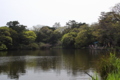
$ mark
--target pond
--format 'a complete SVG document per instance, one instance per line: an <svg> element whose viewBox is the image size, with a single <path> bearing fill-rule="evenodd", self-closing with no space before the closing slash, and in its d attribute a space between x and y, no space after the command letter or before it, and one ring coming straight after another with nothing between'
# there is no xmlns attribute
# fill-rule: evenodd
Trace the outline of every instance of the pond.
<svg viewBox="0 0 120 80"><path fill-rule="evenodd" d="M87 74L93 75L91 76L95 75L95 69L96 69L95 65L95 61L99 59L100 56L105 54L107 53L106 51L94 50L89 50L85 49L81 50L63 49L53 49L49 50L44 50L26 51L1 51L0 54L0 80L91 80L91 77ZM84 73L87 72L88 74Z"/></svg>

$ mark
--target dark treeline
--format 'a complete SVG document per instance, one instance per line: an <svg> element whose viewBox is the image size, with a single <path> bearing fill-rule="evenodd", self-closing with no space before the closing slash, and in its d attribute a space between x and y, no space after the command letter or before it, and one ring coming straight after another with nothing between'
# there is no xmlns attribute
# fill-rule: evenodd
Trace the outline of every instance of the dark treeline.
<svg viewBox="0 0 120 80"><path fill-rule="evenodd" d="M0 27L0 50L4 50L23 49L36 49L55 48L94 48L98 48L102 49L107 48L119 48L120 46L120 3L118 4L117 4L112 8L110 12L102 12L100 18L99 16L98 22L91 25L84 23L74 21L76 20L71 20L66 23L66 26L62 27L61 28L60 23L56 23L52 26L54 27L44 26L40 27L36 26L33 27L33 30L28 30L25 25L21 25L18 21L13 21L7 22L6 26L4 26Z"/></svg>

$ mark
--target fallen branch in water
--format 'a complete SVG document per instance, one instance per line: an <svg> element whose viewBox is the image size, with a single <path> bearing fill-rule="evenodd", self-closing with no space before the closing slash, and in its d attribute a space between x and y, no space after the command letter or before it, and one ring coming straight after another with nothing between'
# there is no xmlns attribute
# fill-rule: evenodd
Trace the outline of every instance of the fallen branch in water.
<svg viewBox="0 0 120 80"><path fill-rule="evenodd" d="M85 73L92 78L92 80L97 80L95 79L94 79L95 78L86 72Z"/></svg>

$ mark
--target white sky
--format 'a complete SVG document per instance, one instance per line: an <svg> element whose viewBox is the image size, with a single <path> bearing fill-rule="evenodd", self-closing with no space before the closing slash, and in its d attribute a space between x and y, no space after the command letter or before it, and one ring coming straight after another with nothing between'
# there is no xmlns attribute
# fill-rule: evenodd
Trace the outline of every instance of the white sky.
<svg viewBox="0 0 120 80"><path fill-rule="evenodd" d="M28 26L28 28L32 27L32 26L40 24L40 25L44 25L53 26L55 22L61 22L59 23L63 26L70 20L76 20L78 22L85 22L89 24L91 24L98 21L99 15L100 17L101 12L107 12L111 10L109 9L115 5L115 4L120 3L120 0L0 0L0 26L5 26L7 22L16 20L20 22L20 24L22 24Z"/></svg>

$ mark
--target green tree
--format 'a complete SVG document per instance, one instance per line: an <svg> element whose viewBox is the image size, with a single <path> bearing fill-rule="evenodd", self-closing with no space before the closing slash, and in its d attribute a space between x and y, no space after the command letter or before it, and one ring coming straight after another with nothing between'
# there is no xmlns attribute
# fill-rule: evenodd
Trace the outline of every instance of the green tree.
<svg viewBox="0 0 120 80"><path fill-rule="evenodd" d="M40 28L40 30L36 32L37 37L36 40L37 43L43 42L41 43L52 45L52 46L55 45L59 40L60 42L61 34L61 33L53 27L43 26L45 27Z"/></svg>
<svg viewBox="0 0 120 80"><path fill-rule="evenodd" d="M77 35L77 33L75 32L72 32L68 33L63 36L61 42L62 40L62 44L63 48L75 48L74 44L75 42L75 38Z"/></svg>
<svg viewBox="0 0 120 80"><path fill-rule="evenodd" d="M100 33L102 36L102 40L104 40L104 42L102 43L104 43L109 47L116 47L114 46L118 45L119 39L120 41L119 35L120 37L120 32L119 34L120 30L119 25L120 25L120 21L118 20L116 20L115 16L114 18L114 14L117 15L113 12L109 12L105 13L102 13L102 15L99 20L100 27L99 28L100 30L101 28Z"/></svg>
<svg viewBox="0 0 120 80"><path fill-rule="evenodd" d="M49 43L50 38L52 37L53 31L54 29L47 27L49 26L45 26L41 28L37 34L36 42L40 42Z"/></svg>
<svg viewBox="0 0 120 80"><path fill-rule="evenodd" d="M79 23L74 20L68 20L70 21L65 24L71 28L78 28L83 25L85 25L85 23L80 23L82 22Z"/></svg>
<svg viewBox="0 0 120 80"><path fill-rule="evenodd" d="M93 38L93 42L96 42L96 40L99 44L99 46L105 46L106 45L106 41L104 37L106 36L104 35L105 33L100 27L99 23L95 23L90 26L90 27L92 34Z"/></svg>
<svg viewBox="0 0 120 80"><path fill-rule="evenodd" d="M17 32L11 28L9 28L10 34L12 35L10 35L12 39L12 48L14 46L18 46L19 41L19 37Z"/></svg>
<svg viewBox="0 0 120 80"><path fill-rule="evenodd" d="M10 26L8 27L11 28L16 31L19 32L21 32L27 29L25 28L28 26L20 25L18 21L10 21L9 23L8 21L6 25Z"/></svg>
<svg viewBox="0 0 120 80"><path fill-rule="evenodd" d="M0 45L2 49L7 49L11 44L12 46L12 39L10 35L11 35L8 27L0 27Z"/></svg>
<svg viewBox="0 0 120 80"><path fill-rule="evenodd" d="M62 31L62 35L69 33L72 29L71 28L67 28Z"/></svg>
<svg viewBox="0 0 120 80"><path fill-rule="evenodd" d="M69 20L71 21L67 22L65 27L67 28L63 30L65 31L62 32L63 35L72 31L72 32L76 31L79 32L79 28L84 25L86 25L86 23L77 22L74 20Z"/></svg>
<svg viewBox="0 0 120 80"><path fill-rule="evenodd" d="M93 39L93 38L90 28L89 29L88 25L83 25L85 26L81 26L80 31L77 35L77 37L75 39L75 47L77 48L88 47L88 45L92 43Z"/></svg>
<svg viewBox="0 0 120 80"><path fill-rule="evenodd" d="M54 30L49 41L52 45L55 45L59 40L60 42L60 40L62 36L62 34L56 30Z"/></svg>
<svg viewBox="0 0 120 80"><path fill-rule="evenodd" d="M32 31L24 31L22 34L22 35L21 39L23 44L29 44L35 41L36 37L37 37L35 33Z"/></svg>
<svg viewBox="0 0 120 80"><path fill-rule="evenodd" d="M24 35L25 35L25 31L30 31L26 29L27 26L22 25L17 21L10 21L9 23L8 21L6 25L8 25L11 35L11 36L13 40L13 45L9 47L11 48L9 49L19 49L20 45L28 44L29 42L30 41L26 42L28 41L24 41L29 39L26 39ZM27 34L27 33L26 32L26 34Z"/></svg>

